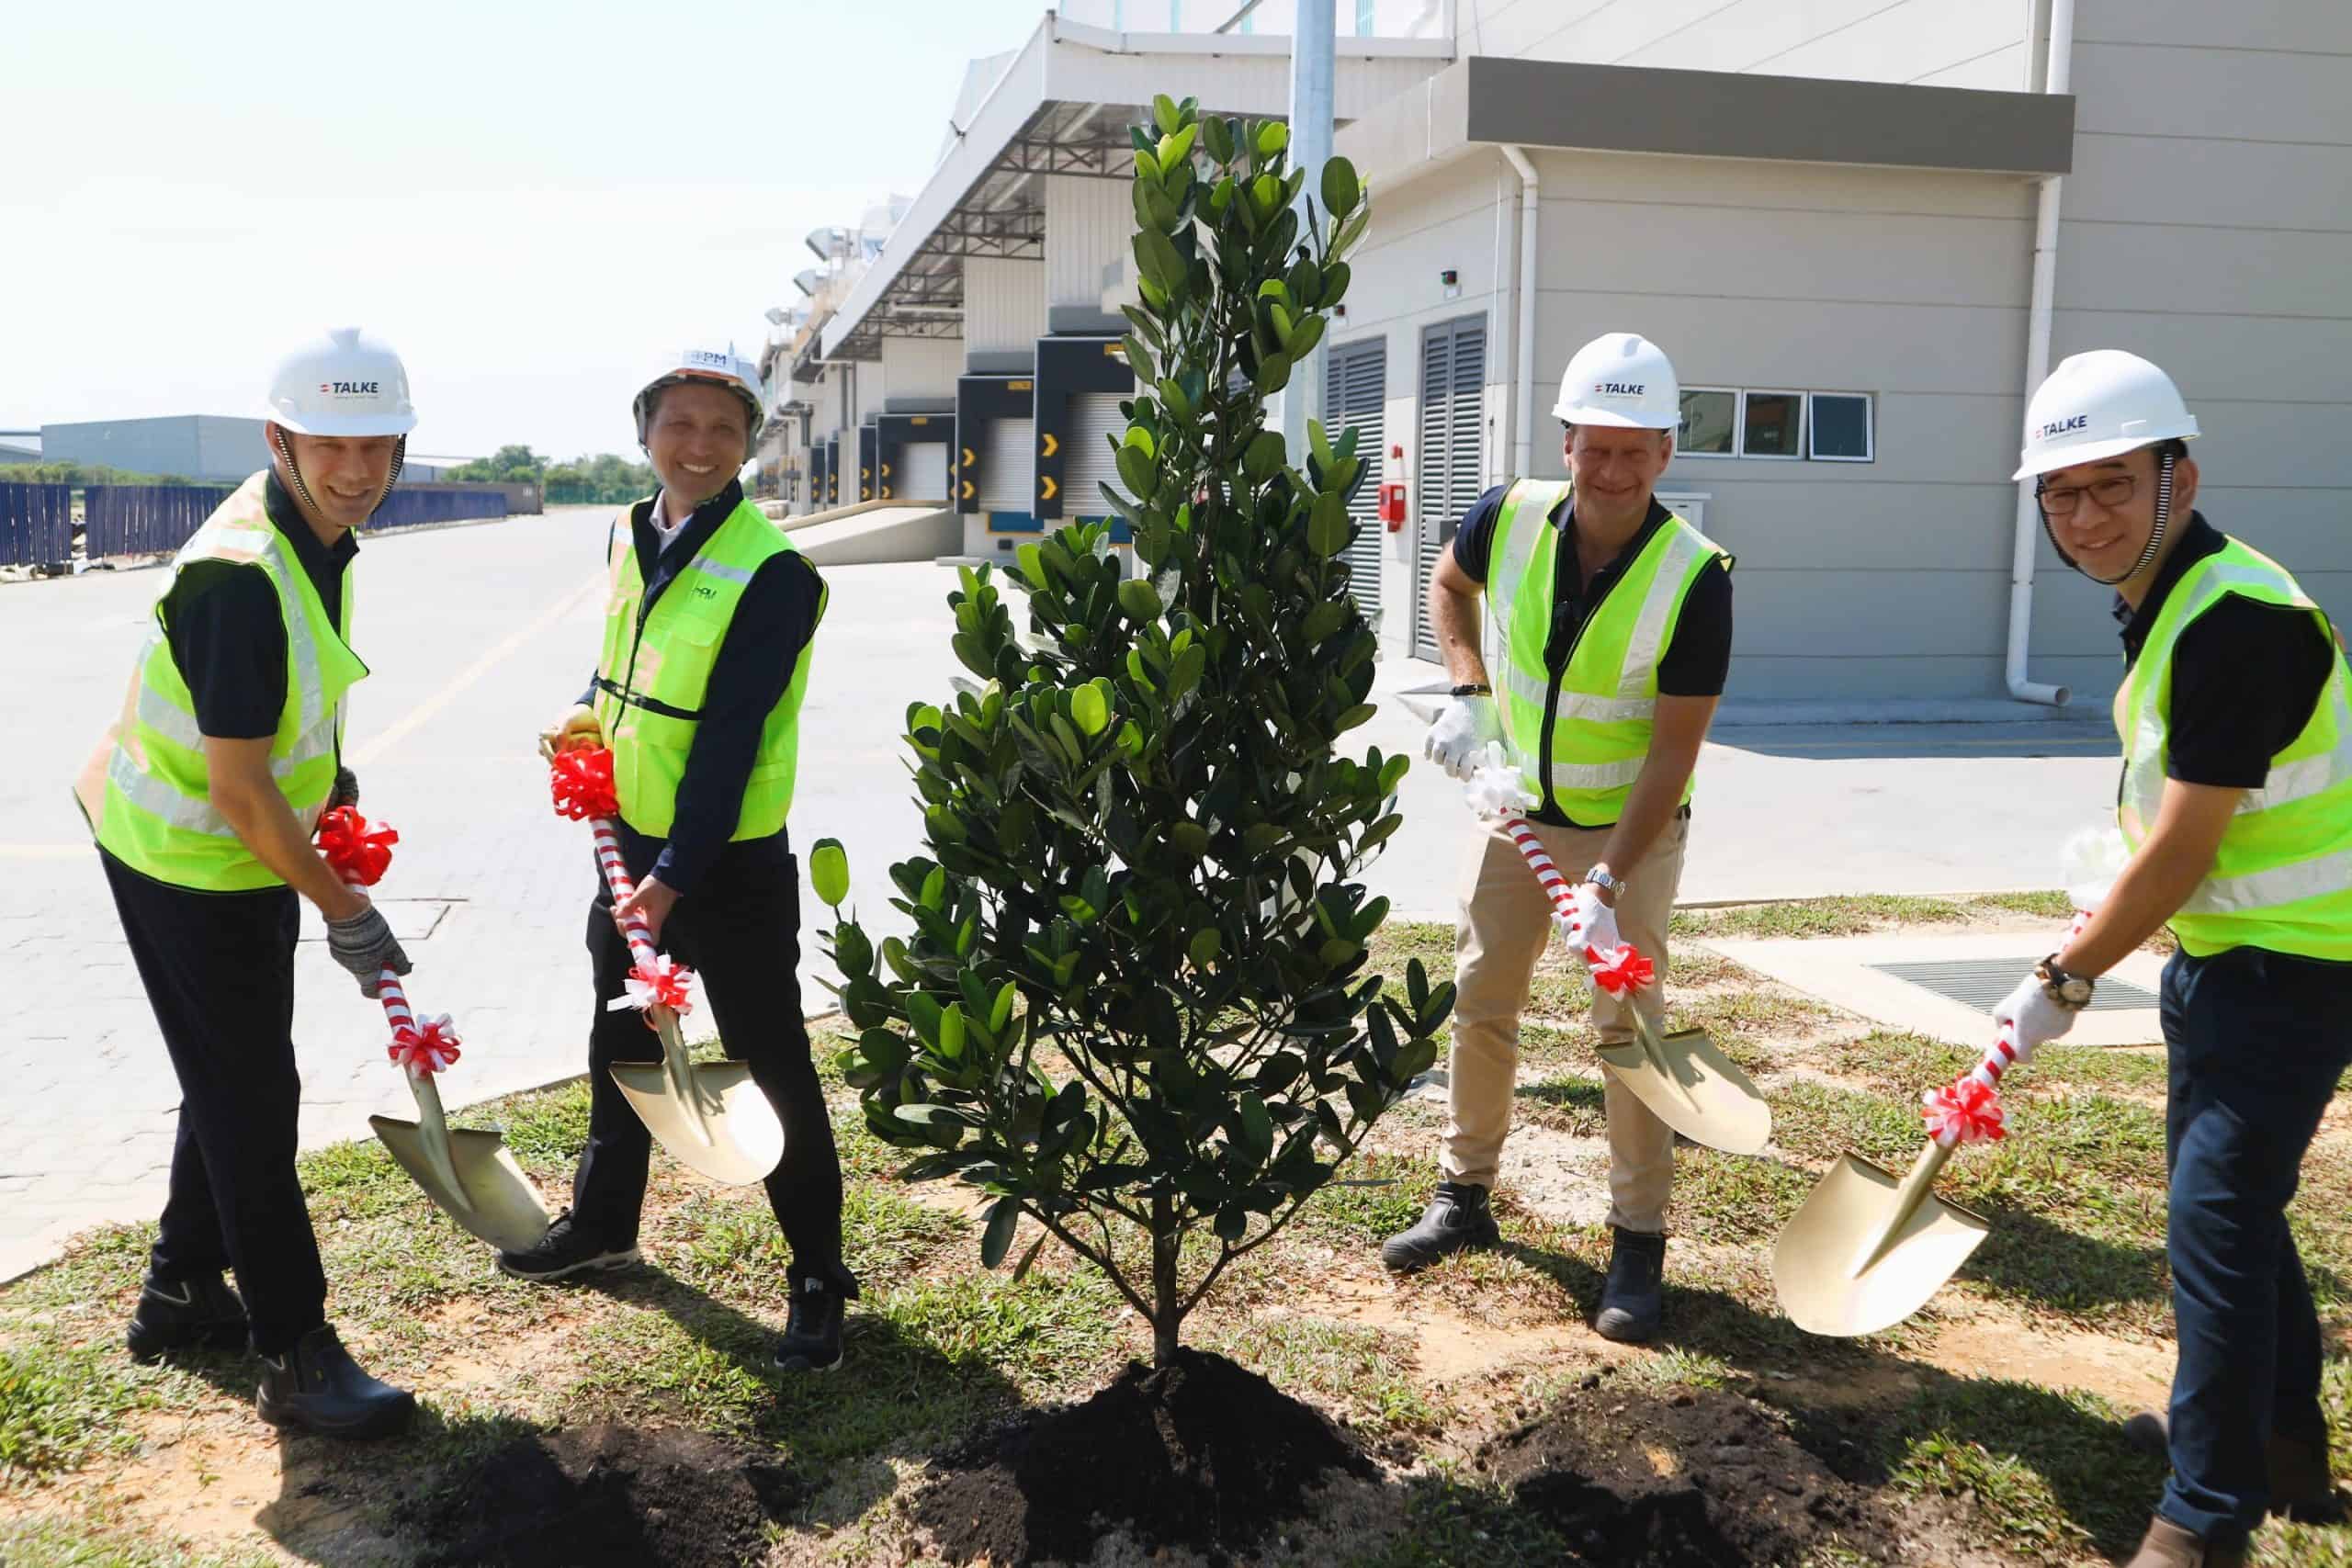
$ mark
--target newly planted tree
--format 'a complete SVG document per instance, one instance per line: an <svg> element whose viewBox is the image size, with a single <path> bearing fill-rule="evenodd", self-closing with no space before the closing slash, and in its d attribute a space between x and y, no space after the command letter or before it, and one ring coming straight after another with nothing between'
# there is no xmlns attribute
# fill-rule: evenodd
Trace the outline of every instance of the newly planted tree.
<svg viewBox="0 0 2352 1568"><path fill-rule="evenodd" d="M1182 1321L1227 1267L1279 1231L1433 1059L1452 994L1412 964L1400 989L1367 973L1368 943L1387 911L1354 877L1401 821L1393 808L1406 758L1338 755L1339 739L1369 717L1375 641L1349 583L1347 493L1363 470L1351 433L1294 455L1265 423L1264 403L1321 335L1369 214L1352 168L1333 159L1302 224L1283 124L1208 118L1162 97L1134 136L1140 303L1123 347L1137 383L1107 502L1131 526L1142 575L1126 577L1102 525L1069 527L1019 552L1026 637L989 570L963 572L953 649L978 681L907 716L930 852L890 871L911 935L875 943L852 914L830 934L845 1012L859 1037L841 1063L877 1137L915 1151L910 1178L957 1178L993 1195L981 1251L991 1268L1004 1261L1023 1213L1102 1269L1154 1328L1157 1364L1175 1356ZM816 884L836 908L847 894L837 846L824 848Z"/></svg>

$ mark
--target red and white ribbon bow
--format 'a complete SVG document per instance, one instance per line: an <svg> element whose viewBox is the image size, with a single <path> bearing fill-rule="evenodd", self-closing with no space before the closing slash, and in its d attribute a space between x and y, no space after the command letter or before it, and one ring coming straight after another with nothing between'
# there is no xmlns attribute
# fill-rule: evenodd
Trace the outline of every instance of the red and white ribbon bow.
<svg viewBox="0 0 2352 1568"><path fill-rule="evenodd" d="M550 784L556 813L572 820L616 817L618 813L612 751L605 747L581 747L557 753L550 764Z"/></svg>
<svg viewBox="0 0 2352 1568"><path fill-rule="evenodd" d="M447 1014L418 1019L413 1027L396 1028L387 1054L398 1065L428 1075L447 1068L459 1060L461 1041Z"/></svg>
<svg viewBox="0 0 2352 1568"><path fill-rule="evenodd" d="M683 1017L692 1007L689 987L692 972L667 954L657 953L635 965L625 979L626 993L607 1003L607 1010L650 1010L659 1006Z"/></svg>
<svg viewBox="0 0 2352 1568"><path fill-rule="evenodd" d="M316 838L320 852L345 884L364 886L375 886L388 869L391 857L391 846L399 842L398 831L380 824L371 824L353 807L337 807L324 812L319 822Z"/></svg>
<svg viewBox="0 0 2352 1568"><path fill-rule="evenodd" d="M1924 1091L1922 1111L1928 1134L1938 1143L1952 1145L2000 1140L2006 1136L2004 1112L1997 1090L1972 1076L1963 1075L1951 1084Z"/></svg>

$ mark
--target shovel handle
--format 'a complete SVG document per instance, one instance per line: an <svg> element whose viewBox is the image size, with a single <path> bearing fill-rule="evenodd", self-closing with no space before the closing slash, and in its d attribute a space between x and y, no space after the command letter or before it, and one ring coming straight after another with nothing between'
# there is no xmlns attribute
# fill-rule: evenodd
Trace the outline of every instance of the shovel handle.
<svg viewBox="0 0 2352 1568"><path fill-rule="evenodd" d="M607 818L590 818L598 863L616 909L633 897L636 888L622 857L616 821ZM648 965L658 954L650 929L641 914L632 911L619 921L635 963Z"/></svg>
<svg viewBox="0 0 2352 1568"><path fill-rule="evenodd" d="M1560 917L1572 917L1575 908L1574 886L1566 878L1543 845L1532 823L1524 816L1514 814L1504 817L1499 825L1511 839ZM1627 947L1639 956L1639 950L1627 943Z"/></svg>

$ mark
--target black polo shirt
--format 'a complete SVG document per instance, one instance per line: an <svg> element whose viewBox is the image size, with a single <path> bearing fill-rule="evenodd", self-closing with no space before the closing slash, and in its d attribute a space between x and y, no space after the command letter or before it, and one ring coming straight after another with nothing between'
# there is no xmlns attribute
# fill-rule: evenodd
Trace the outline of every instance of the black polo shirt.
<svg viewBox="0 0 2352 1568"><path fill-rule="evenodd" d="M2273 758L2297 737L2309 722L2339 650L2309 612L2227 593L2181 632L2171 660L2166 776L2191 784L2251 789L2264 785ZM2120 623L2127 669L2134 665L2170 593L2191 566L2222 551L2228 537L2194 513L2137 611L2118 594L2112 611Z"/></svg>
<svg viewBox="0 0 2352 1568"><path fill-rule="evenodd" d="M1703 571L1685 599L1671 638L1658 663L1657 679L1661 694L1683 696L1721 696L1726 682L1733 635L1732 592L1728 558L1723 558L1724 570ZM1586 583L1572 537L1555 552L1555 623L1546 649L1546 662L1555 670L1565 667L1567 651L1589 617L1672 513L1653 497L1645 524L1626 547ZM1475 581L1485 583L1490 566L1493 540L1509 484L1489 489L1465 513L1452 547L1456 563ZM1567 535L1574 529L1572 497L1565 493L1547 517L1552 525Z"/></svg>
<svg viewBox="0 0 2352 1568"><path fill-rule="evenodd" d="M200 733L226 740L259 739L276 735L287 699L288 635L277 592L266 572L235 562L197 561L179 570L163 604L164 623L174 661L191 694ZM332 547L322 543L273 472L266 482L266 512L296 561L310 579L340 636L344 574L359 547L355 534L346 530Z"/></svg>

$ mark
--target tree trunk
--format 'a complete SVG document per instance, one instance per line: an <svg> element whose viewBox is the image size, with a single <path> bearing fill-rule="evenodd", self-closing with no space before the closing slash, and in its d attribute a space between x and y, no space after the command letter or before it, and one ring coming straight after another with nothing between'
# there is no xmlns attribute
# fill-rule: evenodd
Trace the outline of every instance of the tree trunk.
<svg viewBox="0 0 2352 1568"><path fill-rule="evenodd" d="M1152 1201L1154 1369L1165 1370L1173 1364L1179 1345L1182 1314L1178 1271L1180 1240L1172 1201L1163 1193L1156 1193Z"/></svg>

